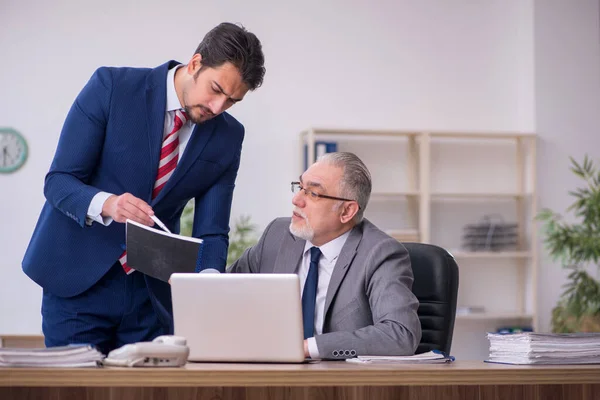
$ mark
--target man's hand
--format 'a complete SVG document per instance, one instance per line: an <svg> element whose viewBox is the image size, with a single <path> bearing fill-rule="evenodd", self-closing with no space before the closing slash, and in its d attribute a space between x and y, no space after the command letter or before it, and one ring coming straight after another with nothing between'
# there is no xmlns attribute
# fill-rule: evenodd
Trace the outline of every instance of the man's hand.
<svg viewBox="0 0 600 400"><path fill-rule="evenodd" d="M306 339L304 341L304 353L306 358L310 358L310 354L308 348L308 343Z"/></svg>
<svg viewBox="0 0 600 400"><path fill-rule="evenodd" d="M112 195L104 202L101 215L104 217L111 217L114 221L122 223L126 222L127 219L149 226L153 226L154 223L150 216L154 215L152 208L145 202L129 193L118 196Z"/></svg>

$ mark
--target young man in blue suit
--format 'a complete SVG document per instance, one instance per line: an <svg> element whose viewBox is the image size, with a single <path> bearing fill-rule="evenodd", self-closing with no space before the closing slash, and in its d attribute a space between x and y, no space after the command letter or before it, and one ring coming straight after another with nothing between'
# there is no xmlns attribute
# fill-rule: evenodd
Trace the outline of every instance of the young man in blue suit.
<svg viewBox="0 0 600 400"><path fill-rule="evenodd" d="M23 261L23 271L43 288L42 312L45 341L48 347L76 343L92 343L105 353L128 343L148 340L173 331L170 285L130 269L126 263L125 222L128 218L152 227L154 214L173 232L179 232L179 218L188 200L195 198L193 236L204 239L202 268L213 268L224 271L227 255L230 209L244 134L244 127L225 111L262 84L265 71L261 44L255 35L234 24L222 23L205 36L187 66L172 60L154 69L100 67L93 75L76 99L66 118L52 164L45 180L44 192L46 200Z"/></svg>

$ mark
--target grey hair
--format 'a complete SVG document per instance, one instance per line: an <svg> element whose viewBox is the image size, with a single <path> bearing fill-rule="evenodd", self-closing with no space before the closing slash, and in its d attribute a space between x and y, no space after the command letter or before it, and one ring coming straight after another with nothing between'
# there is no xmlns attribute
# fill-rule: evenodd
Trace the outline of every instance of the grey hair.
<svg viewBox="0 0 600 400"><path fill-rule="evenodd" d="M355 223L362 221L365 210L369 201L372 188L372 184L371 175L368 169L361 159L354 154L349 152L335 152L331 153L327 153L318 158L317 162L320 162L342 168L342 179L339 186L340 192L340 197L356 200L360 208L354 218Z"/></svg>

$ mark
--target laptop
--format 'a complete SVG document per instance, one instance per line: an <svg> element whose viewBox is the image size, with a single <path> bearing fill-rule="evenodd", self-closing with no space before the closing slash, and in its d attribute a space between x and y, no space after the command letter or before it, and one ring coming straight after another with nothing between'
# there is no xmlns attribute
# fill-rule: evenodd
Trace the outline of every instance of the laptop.
<svg viewBox="0 0 600 400"><path fill-rule="evenodd" d="M188 361L207 362L254 362L293 363L305 361L303 340L302 312L299 277L294 274L173 273L171 277L171 285L175 335L185 337L190 350Z"/></svg>

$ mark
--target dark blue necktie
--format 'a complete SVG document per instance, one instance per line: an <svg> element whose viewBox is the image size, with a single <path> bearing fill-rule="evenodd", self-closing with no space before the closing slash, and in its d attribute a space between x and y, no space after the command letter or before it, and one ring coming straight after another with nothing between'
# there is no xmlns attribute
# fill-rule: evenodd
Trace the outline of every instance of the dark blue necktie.
<svg viewBox="0 0 600 400"><path fill-rule="evenodd" d="M304 338L314 337L314 328L315 308L318 279L318 265L321 252L318 247L313 247L310 249L311 257L309 270L306 279L303 291L302 298L303 321L304 333Z"/></svg>

